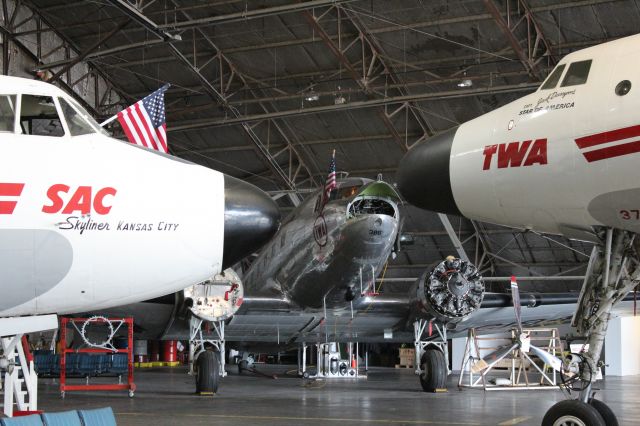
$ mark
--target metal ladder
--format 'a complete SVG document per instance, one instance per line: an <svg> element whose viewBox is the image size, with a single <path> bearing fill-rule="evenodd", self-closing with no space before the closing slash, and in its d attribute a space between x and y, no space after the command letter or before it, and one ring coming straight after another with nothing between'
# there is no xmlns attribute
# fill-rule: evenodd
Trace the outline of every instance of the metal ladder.
<svg viewBox="0 0 640 426"><path fill-rule="evenodd" d="M37 375L35 369L33 360L28 349L28 343L24 334L18 334L13 336L0 338L1 347L4 355L3 358L7 363L0 388L4 394L4 401L3 408L4 414L8 417L12 417L14 410L14 404L18 411L37 411Z"/></svg>

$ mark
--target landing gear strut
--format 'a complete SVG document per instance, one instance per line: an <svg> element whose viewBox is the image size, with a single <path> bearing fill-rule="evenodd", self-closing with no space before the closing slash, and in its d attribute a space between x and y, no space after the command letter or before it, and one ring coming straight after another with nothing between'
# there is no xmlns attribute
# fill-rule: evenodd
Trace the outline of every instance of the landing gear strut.
<svg viewBox="0 0 640 426"><path fill-rule="evenodd" d="M612 308L637 286L640 275L639 241L635 239L635 233L609 228L600 234L602 244L594 247L592 252L584 282L572 323L579 333L588 336L585 346L589 345L587 351L582 353L571 372L580 383L580 394L578 399L563 401L554 405L545 415L542 425L584 424L593 426L610 425L617 426L618 422L610 408L601 401L594 399L591 390L598 370L601 366L600 356Z"/></svg>
<svg viewBox="0 0 640 426"><path fill-rule="evenodd" d="M449 365L448 358L447 335L446 328L432 321L429 322L421 319L414 322L415 369L415 374L419 376L420 382L422 387L425 392L435 392L446 389L446 381L449 373L448 366ZM431 336L434 327L437 333L436 339L427 341L426 338ZM424 336L428 328L428 336Z"/></svg>
<svg viewBox="0 0 640 426"><path fill-rule="evenodd" d="M195 376L196 380L196 393L203 395L208 395L213 394L217 391L220 377L226 377L225 366L225 360L224 321L214 321L210 322L214 336L213 338L204 338L202 327L205 321L191 315L190 322L189 362L190 369L189 373Z"/></svg>

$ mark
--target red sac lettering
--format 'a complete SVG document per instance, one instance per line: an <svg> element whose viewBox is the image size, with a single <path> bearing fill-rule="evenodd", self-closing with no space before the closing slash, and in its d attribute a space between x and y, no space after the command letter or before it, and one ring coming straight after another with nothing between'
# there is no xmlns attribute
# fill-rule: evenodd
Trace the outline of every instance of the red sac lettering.
<svg viewBox="0 0 640 426"><path fill-rule="evenodd" d="M64 204L63 200L59 194L60 192L65 193L69 192L70 187L66 185L62 184L55 184L50 187L47 192L47 196L52 204L48 206L46 205L42 207L42 212L51 214L59 212L63 208Z"/></svg>
<svg viewBox="0 0 640 426"><path fill-rule="evenodd" d="M76 211L80 212L82 214L88 214L91 212L91 208L92 190L90 186L80 186L73 195L62 212L64 214L70 214Z"/></svg>
<svg viewBox="0 0 640 426"><path fill-rule="evenodd" d="M97 214L104 215L108 214L110 211L112 206L105 206L104 202L104 198L109 195L111 196L115 196L117 192L115 188L109 187L105 187L107 188L103 188L97 192L94 200L93 205L94 210Z"/></svg>
<svg viewBox="0 0 640 426"><path fill-rule="evenodd" d="M100 188L93 197L93 188L90 186L79 186L73 193L66 203L65 200L65 195L69 193L71 189L68 185L60 184L55 184L48 189L47 194L50 204L45 204L42 208L42 212L52 214L58 213L69 214L78 213L84 215L94 212L101 215L109 214L112 205L106 205L105 200L106 196L116 196L117 190L111 187Z"/></svg>
<svg viewBox="0 0 640 426"><path fill-rule="evenodd" d="M489 170L492 165L492 161L493 157L497 157L497 168L504 168L530 166L536 164L543 165L547 164L547 138L533 140L526 140L522 142L514 142L485 146L483 153L484 157L483 170Z"/></svg>

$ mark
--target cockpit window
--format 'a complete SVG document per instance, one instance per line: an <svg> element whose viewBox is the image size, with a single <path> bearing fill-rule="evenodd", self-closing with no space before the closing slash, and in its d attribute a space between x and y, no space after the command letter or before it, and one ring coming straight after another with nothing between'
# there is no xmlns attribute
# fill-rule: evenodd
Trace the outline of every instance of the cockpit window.
<svg viewBox="0 0 640 426"><path fill-rule="evenodd" d="M14 132L15 111L16 101L16 95L0 95L0 132Z"/></svg>
<svg viewBox="0 0 640 426"><path fill-rule="evenodd" d="M587 60L583 61L575 62L570 65L568 70L562 82L561 87L580 85L586 83L592 62L592 60Z"/></svg>
<svg viewBox="0 0 640 426"><path fill-rule="evenodd" d="M96 130L88 123L84 117L77 112L75 108L70 105L64 98L59 98L60 105L68 127L70 132L71 136L78 136L87 134L96 133Z"/></svg>
<svg viewBox="0 0 640 426"><path fill-rule="evenodd" d="M20 125L23 134L43 136L52 136L59 137L64 136L64 130L54 102L52 97L48 96L22 95L21 102Z"/></svg>
<svg viewBox="0 0 640 426"><path fill-rule="evenodd" d="M541 87L541 90L545 90L555 88L559 81L566 66L567 65L563 64L557 66L554 70L549 76Z"/></svg>
<svg viewBox="0 0 640 426"><path fill-rule="evenodd" d="M105 135L109 136L109 133L81 106L74 98L69 98L68 101L75 109L81 117L85 120L97 131Z"/></svg>
<svg viewBox="0 0 640 426"><path fill-rule="evenodd" d="M343 199L350 198L357 194L362 185L350 185L352 186L348 186L342 187L338 189L336 199Z"/></svg>

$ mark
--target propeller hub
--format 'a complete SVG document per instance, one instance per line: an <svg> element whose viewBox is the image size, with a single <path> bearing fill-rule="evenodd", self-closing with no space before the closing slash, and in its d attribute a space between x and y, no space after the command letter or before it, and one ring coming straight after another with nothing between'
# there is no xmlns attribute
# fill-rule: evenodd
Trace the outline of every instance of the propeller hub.
<svg viewBox="0 0 640 426"><path fill-rule="evenodd" d="M451 274L449 278L448 285L449 292L453 295L457 297L463 297L469 292L470 288L470 283L464 277L464 276L457 272Z"/></svg>

